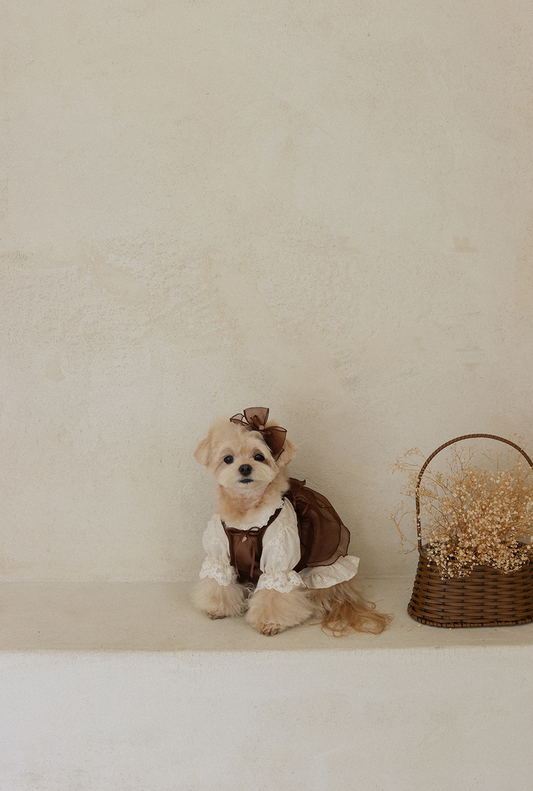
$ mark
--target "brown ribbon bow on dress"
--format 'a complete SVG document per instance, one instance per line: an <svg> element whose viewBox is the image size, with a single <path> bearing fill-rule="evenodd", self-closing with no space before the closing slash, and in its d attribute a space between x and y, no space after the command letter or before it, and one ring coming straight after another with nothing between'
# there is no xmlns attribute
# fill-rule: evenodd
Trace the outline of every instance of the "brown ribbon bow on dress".
<svg viewBox="0 0 533 791"><path fill-rule="evenodd" d="M236 424L241 425L248 430L253 431L259 431L262 435L276 461L283 451L287 430L279 426L275 426L265 427L268 420L269 408L256 407L245 409L244 414L239 413L230 418L230 421Z"/></svg>

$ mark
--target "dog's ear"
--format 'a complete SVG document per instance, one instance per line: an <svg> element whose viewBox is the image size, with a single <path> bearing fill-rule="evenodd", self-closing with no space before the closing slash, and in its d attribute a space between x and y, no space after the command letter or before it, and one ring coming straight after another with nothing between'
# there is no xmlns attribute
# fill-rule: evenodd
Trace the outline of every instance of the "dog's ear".
<svg viewBox="0 0 533 791"><path fill-rule="evenodd" d="M201 464L205 466L208 462L211 454L211 433L206 438L202 440L194 452L194 456L197 461Z"/></svg>
<svg viewBox="0 0 533 791"><path fill-rule="evenodd" d="M283 467L287 465L295 458L297 451L297 447L294 443L287 439L286 439L283 447L283 451L277 461L278 466Z"/></svg>

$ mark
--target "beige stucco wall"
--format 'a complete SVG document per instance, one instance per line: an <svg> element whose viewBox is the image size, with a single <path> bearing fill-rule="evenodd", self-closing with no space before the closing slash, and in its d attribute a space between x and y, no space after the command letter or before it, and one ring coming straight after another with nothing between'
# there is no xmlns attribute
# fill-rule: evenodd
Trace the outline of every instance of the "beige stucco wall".
<svg viewBox="0 0 533 791"><path fill-rule="evenodd" d="M426 451L463 432L520 433L533 449L530 415L533 281L531 230L533 21L530 4L513 0L426 2L371 0L226 0L48 0L3 2L2 64L7 74L2 125L2 169L0 191L0 424L2 455L2 579L165 579L194 577L202 557L200 536L212 508L212 483L191 457L212 416L267 405L301 449L293 471L329 496L351 529L364 575L411 574L414 557L404 555L385 511L398 501L400 482L388 470L397 455L416 444Z"/></svg>

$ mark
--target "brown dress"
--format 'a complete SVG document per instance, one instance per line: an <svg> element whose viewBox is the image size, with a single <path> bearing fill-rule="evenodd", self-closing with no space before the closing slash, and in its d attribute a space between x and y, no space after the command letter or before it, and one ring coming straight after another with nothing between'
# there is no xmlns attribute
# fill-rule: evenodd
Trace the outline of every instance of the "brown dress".
<svg viewBox="0 0 533 791"><path fill-rule="evenodd" d="M297 515L301 554L300 560L293 570L298 572L305 568L330 565L340 558L347 555L350 533L328 500L321 494L305 486L305 482L290 478L290 489L283 496L290 501ZM254 527L244 530L228 527L222 522L229 543L230 563L237 570L238 580L241 584L251 583L256 586L261 574L260 563L264 533L281 512L279 508L270 518L267 524L261 527Z"/></svg>

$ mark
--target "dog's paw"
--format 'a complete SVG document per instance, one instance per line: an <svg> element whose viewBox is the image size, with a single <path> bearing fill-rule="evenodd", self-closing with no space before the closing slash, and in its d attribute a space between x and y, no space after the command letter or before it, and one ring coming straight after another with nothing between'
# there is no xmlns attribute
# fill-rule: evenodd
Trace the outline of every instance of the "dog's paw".
<svg viewBox="0 0 533 791"><path fill-rule="evenodd" d="M288 628L305 622L312 614L312 609L304 592L296 589L288 593L282 593L275 590L260 589L253 594L249 602L249 608L245 618L259 633L271 636L283 631Z"/></svg>
<svg viewBox="0 0 533 791"><path fill-rule="evenodd" d="M259 630L261 634L268 636L272 636L285 630L286 627L274 623L266 624Z"/></svg>
<svg viewBox="0 0 533 791"><path fill-rule="evenodd" d="M204 578L199 581L196 586L193 595L193 601L198 609L204 610L212 620L223 618L230 616L236 617L243 615L246 607L245 591L242 586L235 584L224 586L219 585L214 579L208 578Z"/></svg>

